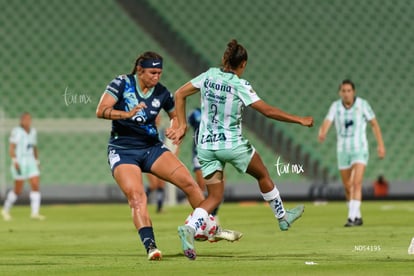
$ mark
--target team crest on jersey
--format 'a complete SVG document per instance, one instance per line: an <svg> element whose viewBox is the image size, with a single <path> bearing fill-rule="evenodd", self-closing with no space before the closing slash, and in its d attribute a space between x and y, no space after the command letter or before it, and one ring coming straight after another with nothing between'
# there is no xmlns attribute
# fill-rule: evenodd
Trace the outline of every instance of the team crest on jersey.
<svg viewBox="0 0 414 276"><path fill-rule="evenodd" d="M154 98L151 104L154 108L159 108L161 104L159 100L160 99L155 98L155 100Z"/></svg>

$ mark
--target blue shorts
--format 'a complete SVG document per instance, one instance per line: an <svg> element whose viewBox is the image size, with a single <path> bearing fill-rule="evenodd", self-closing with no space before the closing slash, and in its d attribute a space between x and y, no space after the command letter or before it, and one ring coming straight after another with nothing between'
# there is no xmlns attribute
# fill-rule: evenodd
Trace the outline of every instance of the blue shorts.
<svg viewBox="0 0 414 276"><path fill-rule="evenodd" d="M165 152L170 150L161 142L146 148L140 149L136 149L120 148L112 146L108 146L108 162L110 166L112 173L113 174L116 167L122 164L132 164L137 166L144 172L151 172L151 168L154 162Z"/></svg>

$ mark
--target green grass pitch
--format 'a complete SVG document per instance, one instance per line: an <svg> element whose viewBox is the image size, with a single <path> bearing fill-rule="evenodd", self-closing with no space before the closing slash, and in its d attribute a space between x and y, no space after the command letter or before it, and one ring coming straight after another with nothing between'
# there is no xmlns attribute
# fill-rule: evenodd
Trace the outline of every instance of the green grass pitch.
<svg viewBox="0 0 414 276"><path fill-rule="evenodd" d="M145 252L133 226L127 204L69 205L52 205L42 206L42 213L48 217L45 221L33 221L29 219L29 206L17 206L12 209L13 220L9 222L0 221L0 275L190 275L414 275L414 255L408 255L407 249L411 240L414 236L414 202L406 201L367 201L362 204L364 226L356 228L345 228L346 208L344 202L330 202L325 205L316 205L311 202L305 202L305 213L288 232L281 232L268 206L262 202L250 204L229 203L222 206L219 215L222 226L244 232L244 237L237 243L222 242L216 243L200 242L196 243L198 256L195 261L187 260L182 254L176 229L184 220L190 211L189 205L167 206L163 214L156 214L154 207L150 206L158 246L163 253L163 260L159 262L147 261ZM295 202L286 202L285 206L289 208L295 206Z"/></svg>

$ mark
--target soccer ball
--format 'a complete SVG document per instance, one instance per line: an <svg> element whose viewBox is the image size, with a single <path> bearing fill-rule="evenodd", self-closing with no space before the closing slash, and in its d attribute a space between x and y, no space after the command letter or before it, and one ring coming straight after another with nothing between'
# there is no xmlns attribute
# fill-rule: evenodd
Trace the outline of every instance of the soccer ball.
<svg viewBox="0 0 414 276"><path fill-rule="evenodd" d="M215 235L218 228L217 224L214 217L215 216L209 215L208 220L204 222L202 226L196 231L194 238L195 241L199 241L200 242L208 240L214 240L214 235ZM186 225L191 217L191 213L187 218L185 222Z"/></svg>

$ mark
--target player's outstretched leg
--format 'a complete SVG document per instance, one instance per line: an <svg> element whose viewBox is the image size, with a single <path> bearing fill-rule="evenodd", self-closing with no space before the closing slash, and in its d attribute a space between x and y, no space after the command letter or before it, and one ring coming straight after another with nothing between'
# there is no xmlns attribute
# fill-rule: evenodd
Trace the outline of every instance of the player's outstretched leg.
<svg viewBox="0 0 414 276"><path fill-rule="evenodd" d="M287 231L293 222L297 220L297 219L301 217L304 211L304 205L299 205L294 208L286 211L285 215L281 218L279 220L279 228L283 231Z"/></svg>
<svg viewBox="0 0 414 276"><path fill-rule="evenodd" d="M195 260L196 258L196 253L194 245L194 240L195 230L190 226L188 225L178 226L178 234L180 238L182 244L182 248L185 256L191 260Z"/></svg>

